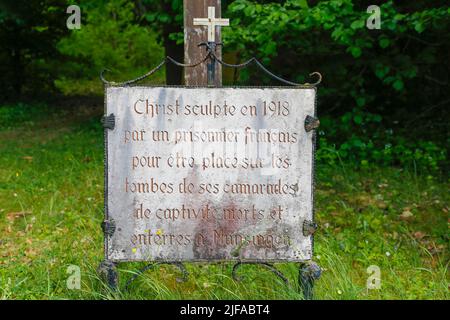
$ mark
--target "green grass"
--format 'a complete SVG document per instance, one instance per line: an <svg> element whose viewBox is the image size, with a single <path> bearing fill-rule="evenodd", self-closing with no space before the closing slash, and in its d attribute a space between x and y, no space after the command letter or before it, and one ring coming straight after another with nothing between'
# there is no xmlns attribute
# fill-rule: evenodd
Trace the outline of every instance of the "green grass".
<svg viewBox="0 0 450 320"><path fill-rule="evenodd" d="M121 291L112 293L97 275L96 269L103 256L102 234L100 227L103 211L103 135L99 121L102 110L85 108L52 110L44 106L29 107L25 105L0 107L0 299L289 299L303 299L296 284L298 268L295 264L276 264L290 280L290 285L286 286L270 272L258 266L243 266L239 271L244 280L236 283L231 277L232 264L186 264L190 274L187 283L177 283L178 270L172 266L161 266L140 276L127 293L123 288L126 281L143 264L129 263L119 265ZM317 165L316 216L320 228L315 238L315 259L324 270L315 290L317 299L449 299L448 251L449 237L449 184L442 177L422 176L396 168L381 168L373 167L357 171L350 167L332 167ZM66 285L68 265L78 265L81 270L82 290L69 290ZM366 268L376 264L381 270L381 290L369 290L365 287L368 276Z"/></svg>

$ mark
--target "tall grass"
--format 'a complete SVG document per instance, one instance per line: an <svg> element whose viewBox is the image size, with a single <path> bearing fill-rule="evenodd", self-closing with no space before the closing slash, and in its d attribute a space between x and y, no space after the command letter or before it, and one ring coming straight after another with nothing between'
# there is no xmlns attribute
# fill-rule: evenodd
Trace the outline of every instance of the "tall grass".
<svg viewBox="0 0 450 320"><path fill-rule="evenodd" d="M75 116L63 110L51 112L46 109L47 116L27 116L27 112L16 106L2 109L0 115L21 110L19 119L11 114L0 121L0 299L303 299L297 283L298 265L289 263L275 265L289 278L289 286L270 272L258 265L244 265L238 272L243 281L235 281L231 276L232 263L198 264L186 263L189 273L188 282L176 282L180 272L172 266L162 265L142 274L125 290L126 281L145 265L141 263L124 263L119 265L120 287L118 291L111 291L103 280L99 278L96 270L103 257L102 236L100 226L103 213L103 150L102 129L99 124L100 110L85 110ZM323 269L322 278L315 284L316 299L449 299L448 252L448 183L439 177L422 177L397 168L369 168L357 172L347 164L336 168L318 165L316 215L320 227L315 239L315 259ZM368 291L366 284L369 275L366 271L370 265L378 265L381 271L381 289ZM81 271L81 290L67 289L67 268L71 265L79 266ZM401 216L408 211L413 215Z"/></svg>

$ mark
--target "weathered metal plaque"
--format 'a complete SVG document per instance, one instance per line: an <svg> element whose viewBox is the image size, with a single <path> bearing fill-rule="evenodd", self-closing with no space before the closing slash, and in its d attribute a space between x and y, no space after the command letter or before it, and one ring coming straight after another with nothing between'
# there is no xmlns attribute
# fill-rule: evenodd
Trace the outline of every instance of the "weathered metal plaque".
<svg viewBox="0 0 450 320"><path fill-rule="evenodd" d="M238 259L244 261L304 261L312 258L312 236L304 232L304 222L313 221L313 182L314 132L305 130L305 119L315 114L315 88L188 88L166 87L106 87L106 114L111 115L106 135L106 197L105 202L107 234L105 244L107 258L114 261L205 261Z"/></svg>

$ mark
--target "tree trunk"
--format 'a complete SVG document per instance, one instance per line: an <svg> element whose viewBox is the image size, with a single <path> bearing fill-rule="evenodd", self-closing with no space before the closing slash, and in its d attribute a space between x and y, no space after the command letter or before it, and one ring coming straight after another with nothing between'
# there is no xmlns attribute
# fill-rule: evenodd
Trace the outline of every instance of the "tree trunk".
<svg viewBox="0 0 450 320"><path fill-rule="evenodd" d="M184 54L183 48L183 44L177 44L176 41L169 39L171 33L177 33L182 31L182 27L175 24L165 24L163 28L163 42L165 50L165 54L182 63ZM175 65L171 63L166 63L166 85L181 85L182 83L183 68ZM164 9L166 12L170 12L174 10L172 10L170 2L164 2ZM174 15L177 13L173 12L171 13Z"/></svg>
<svg viewBox="0 0 450 320"><path fill-rule="evenodd" d="M11 55L14 73L13 74L12 84L14 92L16 96L16 98L19 98L22 92L23 83L24 79L24 69L22 64L22 60L20 54L20 50L18 49L14 49L11 51Z"/></svg>
<svg viewBox="0 0 450 320"><path fill-rule="evenodd" d="M164 42L165 54L171 57L180 62L184 61L183 60L183 45L179 45L174 41L169 39L169 34L176 31L168 31L164 30L164 36L163 34ZM171 63L166 63L166 85L182 85L182 80L183 68L175 65Z"/></svg>

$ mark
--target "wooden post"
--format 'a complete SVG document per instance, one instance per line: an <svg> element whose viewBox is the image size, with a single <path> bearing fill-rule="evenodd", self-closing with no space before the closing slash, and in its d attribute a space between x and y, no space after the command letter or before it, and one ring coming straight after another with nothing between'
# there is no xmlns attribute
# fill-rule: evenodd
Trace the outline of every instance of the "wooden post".
<svg viewBox="0 0 450 320"><path fill-rule="evenodd" d="M204 18L208 17L208 6L215 6L215 17L221 17L221 0L184 0L184 62L187 64L191 64L197 62L205 56L206 52L206 47L198 47L198 44L208 41L208 31L207 27L201 26L193 26L193 18ZM185 68L185 85L190 86L207 86L208 82L207 71L207 65L205 63L193 68ZM214 82L216 86L222 86L222 70L220 65L216 62L215 74L215 78ZM216 28L215 39L217 43L221 43L220 28ZM221 59L221 48L219 45L216 50L217 57Z"/></svg>

